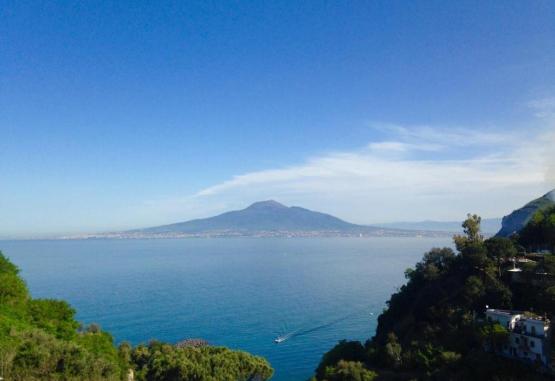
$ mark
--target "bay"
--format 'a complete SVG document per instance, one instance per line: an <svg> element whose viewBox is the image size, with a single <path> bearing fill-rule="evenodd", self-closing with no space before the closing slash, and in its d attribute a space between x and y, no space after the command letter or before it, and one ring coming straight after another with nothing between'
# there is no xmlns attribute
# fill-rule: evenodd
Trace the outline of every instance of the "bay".
<svg viewBox="0 0 555 381"><path fill-rule="evenodd" d="M263 356L269 360L276 371L273 380L305 380L311 376L322 355L341 339L366 341L376 330L377 318L392 293L404 283L404 270L414 265L430 247L452 246L449 238L374 237L370 238L243 238L144 240L90 240L0 241L0 250L18 265L34 297L65 299L77 310L77 319L85 323L95 322L112 333L116 342L128 341L134 344L155 339L174 343L185 338L204 338L214 345L222 345ZM287 338L281 344L273 343L276 337Z"/></svg>

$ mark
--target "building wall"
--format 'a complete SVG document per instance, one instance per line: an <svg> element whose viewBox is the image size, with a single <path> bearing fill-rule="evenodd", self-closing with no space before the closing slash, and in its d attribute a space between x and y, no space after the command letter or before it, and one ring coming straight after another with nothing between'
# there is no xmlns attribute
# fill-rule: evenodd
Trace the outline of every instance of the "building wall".
<svg viewBox="0 0 555 381"><path fill-rule="evenodd" d="M524 321L523 319L524 326L526 330L526 333L531 334L538 336L545 337L545 326L543 321L539 320L525 319Z"/></svg>
<svg viewBox="0 0 555 381"><path fill-rule="evenodd" d="M502 351L505 356L533 362L541 361L543 364L547 365L549 361L548 350L548 345L545 344L548 337L544 321L540 320L523 318L520 314L514 314L493 310L486 310L486 317L488 321L497 322L509 330L509 342L504 346ZM513 331L518 320L522 324L523 330L518 333Z"/></svg>
<svg viewBox="0 0 555 381"><path fill-rule="evenodd" d="M503 349L503 353L507 356L526 360L532 362L540 361L544 364L547 364L548 359L544 351L544 344L543 339L526 335L514 333L510 333L509 338L509 342Z"/></svg>

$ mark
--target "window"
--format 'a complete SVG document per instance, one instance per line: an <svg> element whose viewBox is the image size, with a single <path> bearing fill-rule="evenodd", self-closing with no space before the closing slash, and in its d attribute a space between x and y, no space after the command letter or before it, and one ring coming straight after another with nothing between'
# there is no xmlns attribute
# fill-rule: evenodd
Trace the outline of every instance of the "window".
<svg viewBox="0 0 555 381"><path fill-rule="evenodd" d="M515 338L515 343L518 344L520 343L520 341L518 337Z"/></svg>
<svg viewBox="0 0 555 381"><path fill-rule="evenodd" d="M531 333L534 335L536 335L536 328L537 327L533 326L531 328Z"/></svg>
<svg viewBox="0 0 555 381"><path fill-rule="evenodd" d="M530 347L533 347L531 348L535 347L535 343L532 339L530 342Z"/></svg>

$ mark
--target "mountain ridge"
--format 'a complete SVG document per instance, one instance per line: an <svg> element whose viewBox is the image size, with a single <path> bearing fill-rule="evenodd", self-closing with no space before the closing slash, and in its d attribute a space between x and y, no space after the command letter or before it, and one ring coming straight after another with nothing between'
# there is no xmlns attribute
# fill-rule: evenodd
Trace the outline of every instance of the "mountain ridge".
<svg viewBox="0 0 555 381"><path fill-rule="evenodd" d="M243 209L226 212L212 217L196 219L170 224L127 231L130 232L153 233L197 233L205 231L295 231L350 231L358 229L376 229L376 228L353 224L328 214L314 211L296 206L288 207L274 200L267 200L254 203Z"/></svg>
<svg viewBox="0 0 555 381"><path fill-rule="evenodd" d="M427 236L450 236L450 232L416 230L407 230L368 225L353 224L331 215L297 206L286 206L274 200L257 201L243 209L225 212L212 217L202 218L151 227L115 232L74 237L64 237L67 239L118 238L176 238L199 237L339 237L391 236L402 237Z"/></svg>
<svg viewBox="0 0 555 381"><path fill-rule="evenodd" d="M553 205L555 205L555 188L542 196L529 202L522 207L513 211L508 215L504 216L502 220L502 227L496 235L502 237L508 237L515 233L518 233L529 221L536 212Z"/></svg>

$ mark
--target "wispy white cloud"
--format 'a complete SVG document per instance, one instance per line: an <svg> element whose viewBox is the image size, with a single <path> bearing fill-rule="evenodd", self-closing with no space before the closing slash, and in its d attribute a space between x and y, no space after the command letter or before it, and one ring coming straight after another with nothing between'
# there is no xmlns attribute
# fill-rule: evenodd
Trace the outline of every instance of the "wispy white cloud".
<svg viewBox="0 0 555 381"><path fill-rule="evenodd" d="M555 123L554 128L550 133L545 135L545 142L542 148L543 150L543 155L545 159L546 175L546 181L555 187Z"/></svg>
<svg viewBox="0 0 555 381"><path fill-rule="evenodd" d="M445 149L446 147L444 145L435 143L423 143L417 144L398 141L381 141L379 142L372 142L368 144L368 149L376 154L399 153L404 153L412 151L420 151L437 152Z"/></svg>
<svg viewBox="0 0 555 381"><path fill-rule="evenodd" d="M543 121L543 122L547 127L548 132L543 136L544 144L539 147L542 151L544 158L546 169L546 178L549 184L555 185L555 114L555 97L551 97L538 98L527 103L527 106L533 110L536 117Z"/></svg>
<svg viewBox="0 0 555 381"><path fill-rule="evenodd" d="M451 126L445 127L440 126L418 125L412 125L408 126L395 124L374 123L370 123L368 127L392 136L406 144L415 147L435 147L434 150L447 149L452 149L460 147L470 147L483 149L494 147L498 149L509 147L528 137L529 133L515 129L501 129L494 126L483 126L480 128L475 128Z"/></svg>
<svg viewBox="0 0 555 381"><path fill-rule="evenodd" d="M157 200L154 206L193 216L205 216L216 212L245 206L254 201L273 198L288 204L300 205L334 214L354 222L371 223L399 220L440 219L461 219L469 212L477 212L486 217L501 216L555 186L555 130L544 124L543 128L527 129L475 129L373 124L372 128L379 129L388 138L370 142L355 150L344 152L333 152L310 158L296 165L244 173L199 191L195 194L181 198ZM528 105L534 110L550 103L546 101Z"/></svg>
<svg viewBox="0 0 555 381"><path fill-rule="evenodd" d="M555 117L555 97L546 97L544 98L536 99L528 102L527 105L534 111L534 115L539 118L549 118L551 119Z"/></svg>

